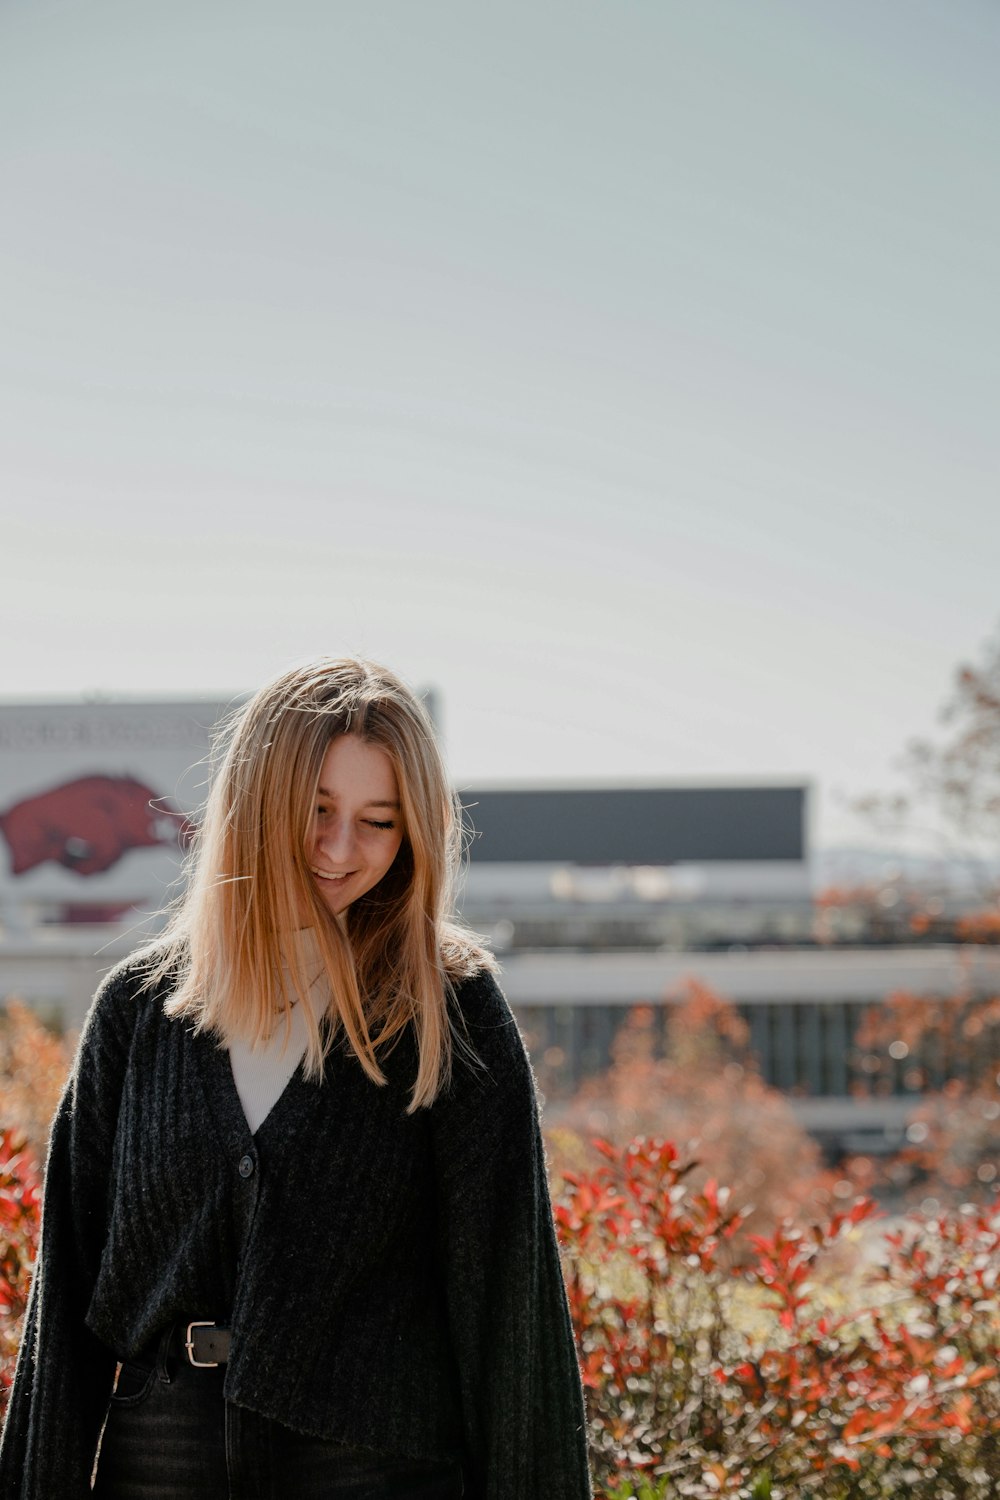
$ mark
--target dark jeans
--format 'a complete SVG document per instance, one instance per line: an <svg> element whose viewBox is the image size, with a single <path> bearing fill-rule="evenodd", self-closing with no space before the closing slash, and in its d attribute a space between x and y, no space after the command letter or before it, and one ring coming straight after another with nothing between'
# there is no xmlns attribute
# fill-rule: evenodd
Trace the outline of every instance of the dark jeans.
<svg viewBox="0 0 1000 1500"><path fill-rule="evenodd" d="M95 1500L418 1500L457 1500L464 1494L461 1463L448 1463L388 1457L299 1434L279 1423L228 1403L222 1395L224 1369L198 1369L176 1355L176 1341L165 1337L154 1357L123 1366L102 1437L94 1491Z"/></svg>

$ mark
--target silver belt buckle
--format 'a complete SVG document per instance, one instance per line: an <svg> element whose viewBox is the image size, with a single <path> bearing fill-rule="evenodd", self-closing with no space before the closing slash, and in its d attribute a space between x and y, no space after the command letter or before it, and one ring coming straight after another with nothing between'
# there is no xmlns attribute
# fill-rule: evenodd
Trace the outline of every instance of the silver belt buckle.
<svg viewBox="0 0 1000 1500"><path fill-rule="evenodd" d="M219 1368L219 1361L200 1361L195 1358L192 1330L198 1327L215 1328L216 1324L211 1321L192 1321L187 1326L185 1345L189 1362L193 1366L200 1368Z"/></svg>

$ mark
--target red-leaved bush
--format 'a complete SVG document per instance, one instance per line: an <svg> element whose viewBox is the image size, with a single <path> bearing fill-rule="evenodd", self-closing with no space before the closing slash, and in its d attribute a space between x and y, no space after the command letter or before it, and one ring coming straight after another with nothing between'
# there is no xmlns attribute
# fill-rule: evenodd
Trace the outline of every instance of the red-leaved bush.
<svg viewBox="0 0 1000 1500"><path fill-rule="evenodd" d="M691 1179L701 1187L713 1178L743 1195L743 1223L737 1239L745 1246L750 1233L767 1233L783 1216L799 1219L817 1214L829 1196L831 1184L817 1144L798 1122L788 1099L764 1080L751 1050L749 1026L734 1006L697 980L686 980L667 1006L632 1006L613 1040L611 1065L604 1073L584 1080L571 1099L546 1111L553 1166L586 1170L593 1158L585 1143L598 1136L622 1148L635 1136L668 1138L694 1160Z"/></svg>
<svg viewBox="0 0 1000 1500"><path fill-rule="evenodd" d="M5 1411L16 1360L21 1328L30 1286L30 1272L37 1251L40 1219L41 1191L38 1168L21 1134L0 1126L0 1415Z"/></svg>
<svg viewBox="0 0 1000 1500"><path fill-rule="evenodd" d="M726 1191L710 1181L695 1191L684 1181L691 1170L668 1141L637 1137L623 1150L597 1142L608 1164L587 1173L566 1173L555 1204L587 1396L595 1478L606 1496L631 1495L640 1475L654 1481L647 1493L657 1496L879 1497L906 1493L921 1500L983 1500L996 1494L1000 1468L1000 1302L1000 1204L912 1222L881 1239L881 1259L868 1264L843 1252L873 1239L863 1231L876 1209L865 1199L806 1231L784 1222L769 1236L751 1236L754 1258L735 1263L730 1243L743 1220Z"/></svg>
<svg viewBox="0 0 1000 1500"><path fill-rule="evenodd" d="M599 1137L592 1166L583 1142L574 1157L589 1164L553 1174L553 1200L585 1384L595 1480L605 1500L730 1496L735 1500L880 1500L905 1493L912 1500L985 1500L1000 1493L1000 1200L915 1217L880 1237L873 1229L874 1204L863 1198L806 1229L801 1199L796 1219L760 1224L720 1181L661 1137L645 1135L615 1145ZM0 1412L6 1403L38 1240L40 1139L27 1146L21 1128L0 1121ZM53 1092L63 1064L55 1055L45 1063ZM648 1085L662 1081L644 1054L641 1075Z"/></svg>

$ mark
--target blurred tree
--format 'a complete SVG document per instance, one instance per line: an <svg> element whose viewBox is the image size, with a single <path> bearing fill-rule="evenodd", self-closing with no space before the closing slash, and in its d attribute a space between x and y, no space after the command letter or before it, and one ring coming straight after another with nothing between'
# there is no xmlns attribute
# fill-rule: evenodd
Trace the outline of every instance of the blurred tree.
<svg viewBox="0 0 1000 1500"><path fill-rule="evenodd" d="M920 738L910 741L901 763L908 789L890 794L876 793L854 801L855 808L885 832L899 832L921 826L932 829L947 852L982 860L983 895L993 904L999 894L995 863L1000 855L1000 631L984 644L978 664L961 663L955 673L951 694L939 713L944 734L939 740Z"/></svg>
<svg viewBox="0 0 1000 1500"><path fill-rule="evenodd" d="M698 1163L691 1180L696 1187L711 1179L731 1185L740 1202L754 1205L746 1214L748 1230L758 1233L771 1228L781 1216L815 1213L826 1203L829 1180L822 1166L819 1148L799 1124L787 1099L762 1079L749 1045L749 1029L737 1009L698 981L689 980L678 998L658 1008L646 1005L632 1008L614 1040L612 1065L604 1075L584 1081L571 1101L557 1110L558 1126L547 1131L553 1166L583 1166L588 1142L598 1135L621 1147L636 1134L667 1138Z"/></svg>
<svg viewBox="0 0 1000 1500"><path fill-rule="evenodd" d="M883 1166L882 1181L909 1202L928 1204L926 1212L936 1211L937 1205L990 1200L1000 1181L997 1164L1000 1159L1000 996L930 998L899 992L868 1012L858 1030L855 1043L870 1064L864 1074L873 1090L902 1086L914 1094L913 1108L907 1119L903 1149ZM842 1171L855 1188L870 1191L874 1186L867 1157L843 1164Z"/></svg>
<svg viewBox="0 0 1000 1500"><path fill-rule="evenodd" d="M56 1034L41 1022L29 1006L11 997L0 1008L0 1126L18 1131L26 1139L30 1152L40 1161L44 1161L52 1118L70 1069L73 1053L73 1039Z"/></svg>

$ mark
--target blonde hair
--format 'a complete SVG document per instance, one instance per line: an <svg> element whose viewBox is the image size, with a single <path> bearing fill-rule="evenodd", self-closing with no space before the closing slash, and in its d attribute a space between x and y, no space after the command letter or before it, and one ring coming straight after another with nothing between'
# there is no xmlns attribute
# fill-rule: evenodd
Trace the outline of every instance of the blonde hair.
<svg viewBox="0 0 1000 1500"><path fill-rule="evenodd" d="M261 1043L275 1030L276 1009L288 1027L293 1001L285 991L283 963L288 965L297 1000L306 1002L310 977L297 954L282 947L281 937L312 920L332 992L326 1024L318 1023L308 1002L301 1006L308 1029L305 1075L317 1081L339 1025L372 1082L386 1083L377 1055L389 1051L412 1022L420 1057L408 1113L431 1103L450 1078L453 1039L447 996L454 983L485 967L495 969L493 957L452 916L454 881L462 854L461 808L450 789L430 721L420 701L394 673L370 660L321 657L278 676L224 722L214 747L216 767L203 821L195 836L189 883L171 918L150 974L150 982L171 973L179 979L165 1009L228 1042L237 1035ZM345 932L324 904L309 873L306 845L323 760L333 739L351 733L386 753L396 774L403 830L401 848L381 881L347 908Z"/></svg>

